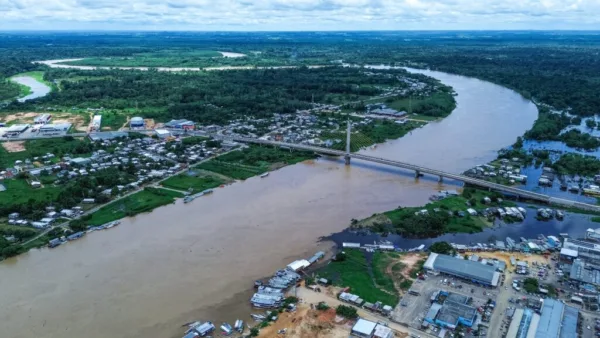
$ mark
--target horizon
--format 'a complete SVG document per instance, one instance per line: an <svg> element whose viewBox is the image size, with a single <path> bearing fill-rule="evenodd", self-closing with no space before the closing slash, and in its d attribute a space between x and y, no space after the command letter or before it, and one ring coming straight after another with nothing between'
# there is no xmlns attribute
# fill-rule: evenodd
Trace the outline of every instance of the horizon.
<svg viewBox="0 0 600 338"><path fill-rule="evenodd" d="M3 19L0 23L0 31L60 30L77 31L99 30L138 31L309 31L386 30L478 30L482 28L493 30L597 30L600 25L600 3L594 0L489 0L482 3L465 0L223 0L219 2L204 0L171 0L164 2L153 0L136 0L128 2L121 2L114 0L77 0L70 2L62 0L50 0L40 3L33 3L28 0L10 0L2 7Z"/></svg>

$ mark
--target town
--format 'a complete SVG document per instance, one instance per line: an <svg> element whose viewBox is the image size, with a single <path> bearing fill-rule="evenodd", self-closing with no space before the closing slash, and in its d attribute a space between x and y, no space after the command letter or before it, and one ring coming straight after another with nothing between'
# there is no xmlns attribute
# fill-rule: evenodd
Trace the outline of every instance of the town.
<svg viewBox="0 0 600 338"><path fill-rule="evenodd" d="M334 256L324 260L325 252L318 252L310 258L297 260L278 270L271 279L255 281L256 292L250 301L256 312L251 315L255 323L235 320L234 330L227 322L219 327L223 335L248 332L250 337L292 334L310 334L321 337L335 337L342 336L380 338L405 337L503 337L514 338L523 335L534 337L594 337L600 334L600 299L597 289L599 285L600 229L589 229L584 239L573 239L565 234L516 241L510 238L490 244L463 245L440 242L429 247L426 252L425 245L406 251L389 244L363 245L356 243L344 243ZM400 259L391 265L413 262L405 268L411 271L410 284L399 292L398 304L385 304L382 299L376 302L368 291L356 283L356 290L345 282L355 283L349 273L342 271L331 279L322 277L331 265L342 264L349 266L361 263L349 257L372 256L374 252ZM191 324L184 337L189 338L206 336L218 328L212 323L199 321ZM441 248L447 253L436 253Z"/></svg>

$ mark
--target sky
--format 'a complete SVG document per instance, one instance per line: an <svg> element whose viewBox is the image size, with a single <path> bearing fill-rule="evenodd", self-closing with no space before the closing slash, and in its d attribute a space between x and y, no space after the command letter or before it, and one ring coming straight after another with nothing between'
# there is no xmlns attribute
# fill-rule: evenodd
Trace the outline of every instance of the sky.
<svg viewBox="0 0 600 338"><path fill-rule="evenodd" d="M269 31L366 30L517 30L525 29L548 30L600 30L600 0L124 0L0 0L0 30L128 30Z"/></svg>

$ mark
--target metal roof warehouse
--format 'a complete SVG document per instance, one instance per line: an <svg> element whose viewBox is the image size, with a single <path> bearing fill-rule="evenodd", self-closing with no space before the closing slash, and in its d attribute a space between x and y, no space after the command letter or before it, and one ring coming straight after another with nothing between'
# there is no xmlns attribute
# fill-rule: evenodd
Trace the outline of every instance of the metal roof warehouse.
<svg viewBox="0 0 600 338"><path fill-rule="evenodd" d="M479 262L475 262L468 260L461 259L446 255L431 253L424 265L424 268L434 271L473 281L473 282L490 286L497 286L500 278L500 273L493 267Z"/></svg>

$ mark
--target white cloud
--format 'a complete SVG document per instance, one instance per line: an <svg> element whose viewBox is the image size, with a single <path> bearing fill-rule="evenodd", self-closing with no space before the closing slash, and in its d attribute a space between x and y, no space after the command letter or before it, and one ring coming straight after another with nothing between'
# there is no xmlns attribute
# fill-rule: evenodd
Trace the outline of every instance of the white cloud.
<svg viewBox="0 0 600 338"><path fill-rule="evenodd" d="M600 27L600 0L487 0L483 1L465 0L218 0L43 0L0 0L1 29L140 29L239 30L301 30L408 29L592 29Z"/></svg>

